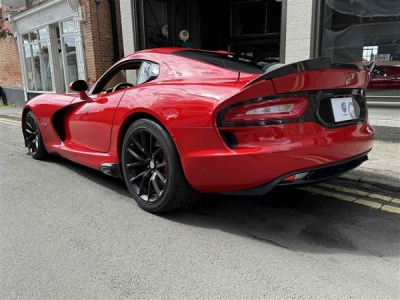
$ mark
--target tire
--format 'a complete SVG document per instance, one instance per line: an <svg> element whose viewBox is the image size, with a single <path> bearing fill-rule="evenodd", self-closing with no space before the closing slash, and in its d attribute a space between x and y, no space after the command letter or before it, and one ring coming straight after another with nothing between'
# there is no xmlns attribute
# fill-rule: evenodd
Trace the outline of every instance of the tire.
<svg viewBox="0 0 400 300"><path fill-rule="evenodd" d="M26 115L25 120L25 125L24 132L25 142L28 149L29 153L34 159L41 160L45 158L48 154L45 148L40 130L38 122L33 112L29 111Z"/></svg>
<svg viewBox="0 0 400 300"><path fill-rule="evenodd" d="M149 212L156 213L160 213L169 211L184 207L195 202L200 194L191 188L187 182L183 172L178 154L174 143L168 132L157 123L148 119L140 119L132 124L128 129L123 141L121 157L123 176L128 189L134 199L142 209Z"/></svg>

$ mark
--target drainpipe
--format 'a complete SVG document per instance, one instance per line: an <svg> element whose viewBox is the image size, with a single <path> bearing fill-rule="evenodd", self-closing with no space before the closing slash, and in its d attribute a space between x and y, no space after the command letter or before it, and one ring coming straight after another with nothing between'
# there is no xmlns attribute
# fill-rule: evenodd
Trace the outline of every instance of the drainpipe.
<svg viewBox="0 0 400 300"><path fill-rule="evenodd" d="M119 46L118 37L117 24L115 0L109 0L110 4L111 11L112 31L113 38L114 58L114 62L118 61L120 59L119 54Z"/></svg>

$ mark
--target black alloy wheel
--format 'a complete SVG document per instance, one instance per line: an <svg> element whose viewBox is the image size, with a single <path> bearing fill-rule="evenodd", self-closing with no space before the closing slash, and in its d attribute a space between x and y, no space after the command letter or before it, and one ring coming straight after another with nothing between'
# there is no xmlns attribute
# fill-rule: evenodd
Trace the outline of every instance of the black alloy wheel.
<svg viewBox="0 0 400 300"><path fill-rule="evenodd" d="M47 154L42 138L38 122L35 116L32 111L27 113L25 120L25 125L24 134L27 147L31 156L35 159L39 160L45 158Z"/></svg>
<svg viewBox="0 0 400 300"><path fill-rule="evenodd" d="M142 119L133 123L129 128L124 139L122 149L122 170L126 184L131 194L140 207L147 211L155 213L169 211L187 205L192 202L193 196L198 194L186 182L175 145L167 131L157 123L151 120L146 119Z"/></svg>

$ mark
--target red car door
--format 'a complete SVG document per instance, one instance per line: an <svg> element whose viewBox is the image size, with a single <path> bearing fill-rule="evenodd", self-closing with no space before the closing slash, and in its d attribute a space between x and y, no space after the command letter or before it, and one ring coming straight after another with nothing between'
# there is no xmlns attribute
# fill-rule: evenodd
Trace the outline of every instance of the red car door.
<svg viewBox="0 0 400 300"><path fill-rule="evenodd" d="M118 105L125 91L123 90L113 92L104 94L98 94L90 96L93 100L89 101L84 101L78 98L73 101L72 104L73 108L67 118L66 123L66 127L67 137L66 144L73 147L78 147L98 152L108 152L110 147L111 131L112 129L114 116Z"/></svg>

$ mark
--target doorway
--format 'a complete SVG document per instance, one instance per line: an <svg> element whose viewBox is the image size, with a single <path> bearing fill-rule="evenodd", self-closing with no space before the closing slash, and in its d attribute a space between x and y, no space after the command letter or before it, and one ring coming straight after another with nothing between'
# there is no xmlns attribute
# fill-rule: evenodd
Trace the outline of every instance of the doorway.
<svg viewBox="0 0 400 300"><path fill-rule="evenodd" d="M208 50L226 50L273 61L279 61L281 12L281 1L271 0L227 0L211 1L189 0L138 0L136 9L139 32L139 49L170 46L177 47L190 47ZM182 40L181 36L182 30L188 31L189 37L187 41Z"/></svg>

